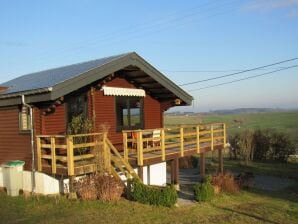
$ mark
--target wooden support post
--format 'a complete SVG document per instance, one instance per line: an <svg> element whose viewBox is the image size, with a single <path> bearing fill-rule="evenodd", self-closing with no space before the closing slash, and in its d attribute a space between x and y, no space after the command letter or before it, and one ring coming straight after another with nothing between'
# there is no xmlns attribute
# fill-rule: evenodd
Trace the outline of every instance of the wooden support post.
<svg viewBox="0 0 298 224"><path fill-rule="evenodd" d="M165 130L163 129L161 129L161 149L162 157L162 161L165 161L165 155L166 157L165 148Z"/></svg>
<svg viewBox="0 0 298 224"><path fill-rule="evenodd" d="M69 176L73 176L74 174L74 159L73 142L73 138L72 136L68 136L66 137L67 145L67 158L68 174Z"/></svg>
<svg viewBox="0 0 298 224"><path fill-rule="evenodd" d="M200 153L200 125L197 125L196 128L196 141L197 149L197 153Z"/></svg>
<svg viewBox="0 0 298 224"><path fill-rule="evenodd" d="M137 132L137 142L138 158L138 166L143 166L143 140L142 131L138 131L140 132Z"/></svg>
<svg viewBox="0 0 298 224"><path fill-rule="evenodd" d="M125 131L123 134L123 140L124 154L124 158L128 163L128 147L127 138L127 134Z"/></svg>
<svg viewBox="0 0 298 224"><path fill-rule="evenodd" d="M171 161L171 184L177 185L178 187L179 183L179 159L177 158Z"/></svg>
<svg viewBox="0 0 298 224"><path fill-rule="evenodd" d="M56 174L56 150L55 141L55 137L51 137L50 141L51 143L51 166L52 174Z"/></svg>
<svg viewBox="0 0 298 224"><path fill-rule="evenodd" d="M205 176L205 152L201 152L200 155L200 174L201 178L204 178Z"/></svg>
<svg viewBox="0 0 298 224"><path fill-rule="evenodd" d="M41 143L41 138L39 137L37 137L37 144L36 142L37 146L37 169L40 173L42 170L42 160L41 156L42 158Z"/></svg>
<svg viewBox="0 0 298 224"><path fill-rule="evenodd" d="M180 156L183 157L184 157L184 132L183 127L180 127Z"/></svg>
<svg viewBox="0 0 298 224"><path fill-rule="evenodd" d="M140 166L138 168L138 175L142 182L144 181L143 178L143 168L144 167Z"/></svg>
<svg viewBox="0 0 298 224"><path fill-rule="evenodd" d="M223 173L223 149L219 149L218 152L218 169L220 173Z"/></svg>
<svg viewBox="0 0 298 224"><path fill-rule="evenodd" d="M75 176L71 175L73 176L69 176L69 192L72 193L74 192L74 184Z"/></svg>

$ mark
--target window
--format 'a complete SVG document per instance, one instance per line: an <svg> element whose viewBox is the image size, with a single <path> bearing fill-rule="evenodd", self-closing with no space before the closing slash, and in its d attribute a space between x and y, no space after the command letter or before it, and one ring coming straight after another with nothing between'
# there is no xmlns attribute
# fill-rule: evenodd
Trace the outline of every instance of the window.
<svg viewBox="0 0 298 224"><path fill-rule="evenodd" d="M31 124L30 111L28 107L22 106L20 111L19 114L19 130L22 131L30 131L31 127Z"/></svg>
<svg viewBox="0 0 298 224"><path fill-rule="evenodd" d="M144 124L143 119L143 98L137 97L127 97L117 96L116 99L116 106L117 126L117 131L119 131L127 129L139 129L143 128Z"/></svg>
<svg viewBox="0 0 298 224"><path fill-rule="evenodd" d="M86 94L82 94L80 95L75 95L70 97L67 101L67 119L68 123L72 121L73 117L82 116L85 118L87 118L87 98Z"/></svg>

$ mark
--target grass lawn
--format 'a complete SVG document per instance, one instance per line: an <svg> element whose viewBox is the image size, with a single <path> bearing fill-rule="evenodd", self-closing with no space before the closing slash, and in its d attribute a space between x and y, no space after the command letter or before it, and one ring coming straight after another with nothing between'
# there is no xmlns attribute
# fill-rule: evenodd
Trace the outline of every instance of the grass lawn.
<svg viewBox="0 0 298 224"><path fill-rule="evenodd" d="M298 223L298 202L294 200L288 200L283 198L278 195L269 195L264 192L248 192L244 191L236 195L220 195L211 202L176 208L166 208L150 206L128 201L124 199L116 203L103 203L95 201L70 201L63 197L30 197L26 198L22 197L8 197L4 193L0 193L0 223L100 223Z"/></svg>

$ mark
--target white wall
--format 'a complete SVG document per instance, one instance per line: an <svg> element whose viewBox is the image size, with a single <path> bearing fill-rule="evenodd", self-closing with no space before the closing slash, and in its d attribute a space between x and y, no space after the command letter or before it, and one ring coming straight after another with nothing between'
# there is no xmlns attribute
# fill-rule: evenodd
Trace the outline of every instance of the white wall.
<svg viewBox="0 0 298 224"><path fill-rule="evenodd" d="M58 180L54 178L43 173L37 172L35 174L35 184L36 188L35 189L35 193L47 195L52 194L58 194L60 193L59 182ZM29 192L33 191L32 190L32 176L30 171L23 171L23 190Z"/></svg>
<svg viewBox="0 0 298 224"><path fill-rule="evenodd" d="M0 187L4 187L3 180L3 175L1 165L0 167Z"/></svg>
<svg viewBox="0 0 298 224"><path fill-rule="evenodd" d="M143 169L143 183L148 185L165 186L167 182L166 179L167 179L166 168L166 162L161 162L163 163L160 163L148 166L144 166ZM137 169L134 170L137 172Z"/></svg>

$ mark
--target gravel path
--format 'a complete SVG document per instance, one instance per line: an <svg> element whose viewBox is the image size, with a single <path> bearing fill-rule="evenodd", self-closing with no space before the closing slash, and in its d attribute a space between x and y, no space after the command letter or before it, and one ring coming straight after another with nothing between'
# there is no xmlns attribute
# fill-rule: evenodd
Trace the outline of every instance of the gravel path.
<svg viewBox="0 0 298 224"><path fill-rule="evenodd" d="M199 173L198 168L194 168L196 169L180 169L179 176L180 174L180 189L178 202L178 206L185 206L194 205L193 198L193 185L199 182L200 181L200 177ZM254 188L265 190L274 191L279 191L297 183L298 181L292 179L263 175L255 175L254 182Z"/></svg>

